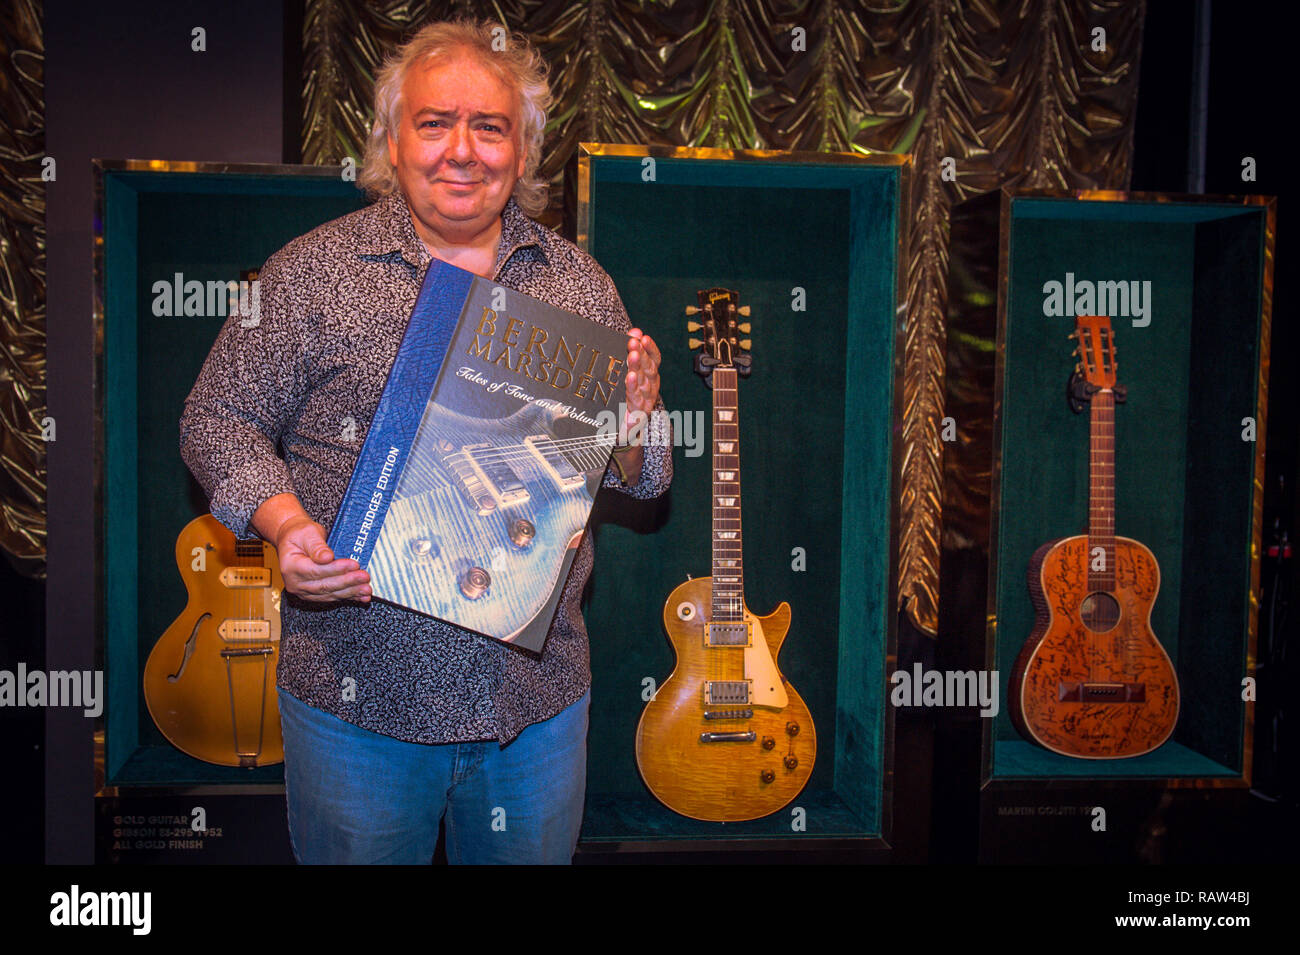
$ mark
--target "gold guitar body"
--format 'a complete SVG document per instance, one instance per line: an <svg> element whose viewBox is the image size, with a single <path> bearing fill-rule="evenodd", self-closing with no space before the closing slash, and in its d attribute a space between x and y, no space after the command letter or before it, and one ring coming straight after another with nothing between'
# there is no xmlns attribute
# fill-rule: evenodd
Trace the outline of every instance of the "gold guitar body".
<svg viewBox="0 0 1300 955"><path fill-rule="evenodd" d="M664 625L676 655L676 667L642 712L636 735L636 757L642 777L654 795L670 809L685 816L706 821L730 822L756 819L780 810L797 796L810 778L816 754L816 733L807 705L776 668L777 653L790 627L791 607L785 602L767 617L757 617L745 606L744 615L752 634L750 647L707 647L705 631L711 595L711 577L687 580L673 591L663 609ZM744 655L743 677L750 681L750 704L705 704L707 681L741 679L740 656ZM751 734L752 740L703 741L704 734ZM706 718L706 713L725 714L751 712L742 718Z"/></svg>
<svg viewBox="0 0 1300 955"><path fill-rule="evenodd" d="M218 765L256 767L284 761L275 680L280 634L280 602L283 586L275 548L264 542L238 545L255 556L237 555L235 537L210 514L192 520L177 538L175 557L189 594L187 607L157 642L146 664L143 681L146 705L159 730L178 748L193 757Z"/></svg>

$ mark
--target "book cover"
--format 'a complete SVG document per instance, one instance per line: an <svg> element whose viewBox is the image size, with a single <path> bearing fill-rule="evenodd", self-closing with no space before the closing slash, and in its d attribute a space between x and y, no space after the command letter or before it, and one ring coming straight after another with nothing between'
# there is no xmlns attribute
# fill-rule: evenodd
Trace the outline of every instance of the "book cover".
<svg viewBox="0 0 1300 955"><path fill-rule="evenodd" d="M540 653L617 436L620 408L625 401L626 335L436 259L432 260L328 541L336 556L354 558L369 572L374 597Z"/></svg>

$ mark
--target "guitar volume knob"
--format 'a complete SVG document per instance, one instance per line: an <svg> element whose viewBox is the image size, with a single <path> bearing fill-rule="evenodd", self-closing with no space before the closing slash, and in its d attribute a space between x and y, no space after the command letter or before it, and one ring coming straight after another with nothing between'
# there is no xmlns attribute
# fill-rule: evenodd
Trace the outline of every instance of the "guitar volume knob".
<svg viewBox="0 0 1300 955"><path fill-rule="evenodd" d="M787 722L785 729L788 735L792 737L798 735L800 728L798 724L794 722Z"/></svg>
<svg viewBox="0 0 1300 955"><path fill-rule="evenodd" d="M764 736L762 739L761 745L764 750L772 750L775 746L775 738L768 736Z"/></svg>
<svg viewBox="0 0 1300 955"><path fill-rule="evenodd" d="M487 570L477 566L471 568L462 574L459 581L459 587L464 596L471 600L476 600L485 594L491 584L491 579Z"/></svg>
<svg viewBox="0 0 1300 955"><path fill-rule="evenodd" d="M533 523L525 519L519 518L511 522L509 526L509 536L512 543L519 549L527 549L535 539L536 529Z"/></svg>
<svg viewBox="0 0 1300 955"><path fill-rule="evenodd" d="M763 783L773 783L776 777L775 772L769 769L765 769L761 771L760 778Z"/></svg>
<svg viewBox="0 0 1300 955"><path fill-rule="evenodd" d="M794 755L789 755L784 758L783 762L787 770L794 770L798 765L798 760Z"/></svg>

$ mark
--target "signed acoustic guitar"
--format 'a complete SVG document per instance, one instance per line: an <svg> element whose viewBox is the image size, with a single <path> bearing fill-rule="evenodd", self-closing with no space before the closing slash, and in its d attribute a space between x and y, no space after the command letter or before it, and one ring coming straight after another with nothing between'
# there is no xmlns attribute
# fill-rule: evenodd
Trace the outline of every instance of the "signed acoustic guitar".
<svg viewBox="0 0 1300 955"><path fill-rule="evenodd" d="M1029 562L1029 587L1037 616L1036 625L1016 661L1010 681L1010 714L1018 730L1033 742L1069 757L1113 759L1144 755L1162 745L1172 733L1179 714L1179 685L1171 661L1153 633L1149 617L1159 589L1160 571L1152 551L1136 540L1115 536L1115 406L1126 394L1117 381L1114 340L1108 317L1079 316L1074 335L1080 362L1071 380L1070 399L1074 410L1090 407L1089 525L1087 534L1051 541L1038 549Z"/></svg>
<svg viewBox="0 0 1300 955"><path fill-rule="evenodd" d="M748 317L749 307L738 307L736 292L717 288L697 292L699 305L686 311L703 319L687 326L705 337L690 344L698 350L694 366L713 389L712 576L687 580L669 595L662 617L676 656L676 667L643 711L636 734L636 759L645 784L662 803L676 812L695 819L726 822L755 819L777 811L794 799L810 778L816 751L815 729L807 705L777 669L776 656L791 624L791 606L782 602L770 616L758 617L745 605L743 585L737 380L750 372L749 340L737 337L750 331L747 323L737 324L737 314Z"/></svg>

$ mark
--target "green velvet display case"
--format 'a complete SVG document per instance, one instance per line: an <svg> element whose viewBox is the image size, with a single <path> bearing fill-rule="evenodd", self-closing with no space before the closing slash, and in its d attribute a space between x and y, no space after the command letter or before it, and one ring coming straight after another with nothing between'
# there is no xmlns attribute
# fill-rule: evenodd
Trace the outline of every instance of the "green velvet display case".
<svg viewBox="0 0 1300 955"><path fill-rule="evenodd" d="M224 320L224 312L205 301L202 315L171 314L177 310L160 300L155 283L238 281L293 237L364 205L364 197L338 168L100 160L94 165L97 196L95 240L96 288L97 556L97 655L106 675L107 705L97 727L97 790L116 794L120 787L170 787L236 784L281 784L280 765L251 769L220 767L192 758L173 747L152 722L143 699L142 674L147 657L160 636L186 606L187 593L173 557L177 536L191 519L208 511L206 498L179 456L178 425L184 401Z"/></svg>
<svg viewBox="0 0 1300 955"><path fill-rule="evenodd" d="M892 155L834 155L582 144L578 161L578 240L613 277L633 323L654 337L662 353L662 394L678 432L672 488L658 501L638 502L617 494L602 495L596 511L596 565L585 610L593 676L586 806L580 851L587 853L810 847L887 852L891 823L893 716L886 698L886 667L895 647L901 281L910 159ZM710 574L710 391L693 369L684 307L695 304L698 288L733 288L751 309L753 372L739 383L745 597L750 610L762 616L788 600L794 620L777 662L808 704L817 730L818 752L810 782L792 804L762 819L724 824L693 820L664 808L641 780L633 751L637 722L651 688L668 678L675 660L662 623L664 602L676 584Z"/></svg>
<svg viewBox="0 0 1300 955"><path fill-rule="evenodd" d="M1165 789L1248 786L1251 772L1252 701L1263 486L1263 449L1275 211L1270 198L1003 190L959 204L952 213L947 409L957 437L946 445L940 640L971 646L971 662L999 673L1002 705L997 717L983 720L981 786L1038 789L1080 783L1091 793L1141 782ZM1067 381L1076 364L1072 333L1077 304L1088 314L1110 314L1125 401L1115 411L1115 533L1145 543L1159 563L1160 583L1151 616L1152 629L1174 664L1181 690L1182 709L1172 737L1152 753L1125 759L1080 759L1057 754L1022 738L1009 717L1007 680L1036 619L1026 579L1030 557L1044 542L1085 532L1089 513L1089 418L1068 409ZM1085 283L1137 282L1138 302L1108 293L1108 305L1077 298L1058 310L1054 282L1082 297Z"/></svg>

